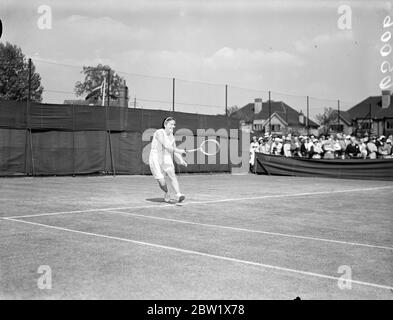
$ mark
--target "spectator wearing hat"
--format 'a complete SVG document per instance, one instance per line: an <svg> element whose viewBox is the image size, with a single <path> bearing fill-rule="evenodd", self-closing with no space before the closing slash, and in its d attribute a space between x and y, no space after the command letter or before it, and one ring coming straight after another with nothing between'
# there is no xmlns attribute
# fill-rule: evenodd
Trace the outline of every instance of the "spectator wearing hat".
<svg viewBox="0 0 393 320"><path fill-rule="evenodd" d="M383 135L382 135L376 140L376 144L377 148L378 148L384 144L384 141L386 141L386 137Z"/></svg>
<svg viewBox="0 0 393 320"><path fill-rule="evenodd" d="M293 136L291 140L291 150L292 156L299 157L301 157L300 149L300 145L299 138L297 136Z"/></svg>
<svg viewBox="0 0 393 320"><path fill-rule="evenodd" d="M361 138L359 141L359 147L362 159L366 159L368 154L366 142L367 140L367 138Z"/></svg>
<svg viewBox="0 0 393 320"><path fill-rule="evenodd" d="M259 149L259 152L261 152L265 154L270 154L271 143L271 135L270 137L269 133L265 133L263 138L263 142Z"/></svg>
<svg viewBox="0 0 393 320"><path fill-rule="evenodd" d="M324 159L334 159L334 155L335 149L334 147L335 143L332 135L330 135L328 140L325 141L323 145L324 155Z"/></svg>
<svg viewBox="0 0 393 320"><path fill-rule="evenodd" d="M360 151L359 145L356 142L356 137L352 136L350 139L350 143L347 147L345 151L345 152L347 156L348 157L352 159L357 158L359 158L361 154Z"/></svg>
<svg viewBox="0 0 393 320"><path fill-rule="evenodd" d="M305 149L306 147L307 153L309 155L311 148L313 145L313 141L314 137L312 134L311 136L306 138Z"/></svg>
<svg viewBox="0 0 393 320"><path fill-rule="evenodd" d="M285 157L292 157L291 146L291 138L292 137L289 136L285 137L285 140L283 146L283 153Z"/></svg>
<svg viewBox="0 0 393 320"><path fill-rule="evenodd" d="M282 153L282 147L283 147L282 143L282 139L278 138L275 138L273 144L272 142L270 153L273 155L281 155Z"/></svg>
<svg viewBox="0 0 393 320"><path fill-rule="evenodd" d="M334 154L335 158L343 158L342 156L344 153L345 149L342 149L342 147L336 135L334 138L333 136L334 146Z"/></svg>
<svg viewBox="0 0 393 320"><path fill-rule="evenodd" d="M309 137L305 136L304 137L300 137L300 152L302 157L308 157L308 152L307 148L309 141Z"/></svg>
<svg viewBox="0 0 393 320"><path fill-rule="evenodd" d="M378 147L377 149L376 142L376 138L375 136L371 136L370 140L367 144L368 157L371 159L376 159L377 155Z"/></svg>
<svg viewBox="0 0 393 320"><path fill-rule="evenodd" d="M261 149L264 143L264 139L263 137L259 137L258 140L258 148L254 151L259 152L261 152Z"/></svg>
<svg viewBox="0 0 393 320"><path fill-rule="evenodd" d="M351 143L351 136L349 135L348 134L345 138L344 143L345 141L345 149L343 150L345 150L347 146Z"/></svg>
<svg viewBox="0 0 393 320"><path fill-rule="evenodd" d="M261 143L260 143L259 147L258 152L265 154L269 154L269 151L267 146L268 138L269 137L264 136Z"/></svg>
<svg viewBox="0 0 393 320"><path fill-rule="evenodd" d="M336 144L339 146L336 146L337 152L336 150L337 157L344 159L345 157L345 152L347 145L345 142L343 135L342 136L339 132L336 136Z"/></svg>
<svg viewBox="0 0 393 320"><path fill-rule="evenodd" d="M317 139L314 138L312 141L312 145L310 148L310 152L309 154L310 158L317 159L321 159L322 150L322 146Z"/></svg>
<svg viewBox="0 0 393 320"><path fill-rule="evenodd" d="M393 152L392 141L391 139L387 139L386 142L387 148L389 151L387 156L385 157L388 158L392 158L393 156Z"/></svg>
<svg viewBox="0 0 393 320"><path fill-rule="evenodd" d="M379 158L385 158L390 155L391 151L391 147L386 143L386 138L385 136L381 136L379 140L380 140L380 143L378 147L377 145L377 153Z"/></svg>
<svg viewBox="0 0 393 320"><path fill-rule="evenodd" d="M318 142L322 150L321 157L322 159L324 155L324 151L323 146L325 142L324 136L322 135L321 134L318 138Z"/></svg>

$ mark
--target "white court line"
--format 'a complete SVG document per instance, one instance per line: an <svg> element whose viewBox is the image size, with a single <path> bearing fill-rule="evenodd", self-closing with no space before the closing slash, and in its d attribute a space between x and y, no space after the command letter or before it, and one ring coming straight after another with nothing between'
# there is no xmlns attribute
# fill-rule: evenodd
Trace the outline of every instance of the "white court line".
<svg viewBox="0 0 393 320"><path fill-rule="evenodd" d="M213 203L230 202L235 201L254 200L271 198L294 197L310 196L317 195L326 194L343 193L352 192L371 191L383 189L393 188L393 186L383 186L381 187L377 187L358 189L339 190L333 191L326 191L306 193L285 194L275 195L258 196L254 197L236 198L232 198L212 200L184 202L182 205L204 204ZM16 218L24 218L56 215L78 213L119 210L128 209L160 208L169 207L173 207L173 204L163 204L159 205L148 205L129 207L101 208L82 210L48 213L25 215L2 217L11 219Z"/></svg>
<svg viewBox="0 0 393 320"><path fill-rule="evenodd" d="M211 254L168 246L151 243L124 238L99 234L95 233L82 231L49 225L27 221L9 218L3 218L6 220L22 223L43 227L58 230L102 238L127 242L157 248L195 255L212 258L219 260L230 261L232 262L255 266L294 273L310 276L338 281L342 278L316 273L299 270L271 265L233 258ZM379 284L355 280L346 279L346 281L356 284L366 286L389 290L393 290L393 287Z"/></svg>
<svg viewBox="0 0 393 320"><path fill-rule="evenodd" d="M294 238L327 242L350 245L356 246L360 246L374 248L384 249L389 250L393 250L393 247L389 247L376 245L367 244L352 242L343 241L320 238L305 236L295 235L283 233L272 232L243 228L211 224L200 223L191 221L174 219L160 217L154 216L131 213L111 210L112 211L105 211L105 213L111 213L120 214L128 216L132 216L168 221L178 223L209 227L223 229L246 232L264 234L276 236L280 236Z"/></svg>

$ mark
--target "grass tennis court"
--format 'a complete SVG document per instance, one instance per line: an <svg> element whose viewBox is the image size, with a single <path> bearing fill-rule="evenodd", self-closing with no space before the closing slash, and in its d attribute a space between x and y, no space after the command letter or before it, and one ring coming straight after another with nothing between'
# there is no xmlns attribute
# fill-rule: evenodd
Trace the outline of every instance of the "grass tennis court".
<svg viewBox="0 0 393 320"><path fill-rule="evenodd" d="M293 299L297 297L304 299L393 299L393 225L392 212L393 182L245 175L216 174L212 175L180 175L179 182L186 199L182 207L162 202L162 194L151 176L14 178L0 178L0 257L0 298L19 299ZM43 275L37 272L40 266L50 266L52 280L51 289L38 289L37 280ZM349 266L352 274L351 289L339 289L340 266Z"/></svg>

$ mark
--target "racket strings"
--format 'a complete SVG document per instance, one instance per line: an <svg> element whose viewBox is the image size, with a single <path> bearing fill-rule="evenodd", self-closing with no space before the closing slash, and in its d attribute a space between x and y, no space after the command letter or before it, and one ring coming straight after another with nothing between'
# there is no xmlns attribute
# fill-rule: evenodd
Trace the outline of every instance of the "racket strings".
<svg viewBox="0 0 393 320"><path fill-rule="evenodd" d="M210 155L214 155L218 153L219 151L220 150L218 141L213 139L207 139L209 140L205 140L201 145L201 151L205 154Z"/></svg>

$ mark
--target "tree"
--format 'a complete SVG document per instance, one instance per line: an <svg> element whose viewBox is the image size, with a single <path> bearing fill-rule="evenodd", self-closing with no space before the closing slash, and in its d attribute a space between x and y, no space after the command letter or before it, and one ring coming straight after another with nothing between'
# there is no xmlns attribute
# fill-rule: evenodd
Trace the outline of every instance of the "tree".
<svg viewBox="0 0 393 320"><path fill-rule="evenodd" d="M326 108L324 108L324 112L320 114L317 114L315 117L317 121L320 125L325 133L327 133L331 124L333 124L337 117L336 113L334 109L330 107Z"/></svg>
<svg viewBox="0 0 393 320"><path fill-rule="evenodd" d="M232 106L227 109L228 115L229 116L230 116L234 113L239 110L239 107L236 105L234 105Z"/></svg>
<svg viewBox="0 0 393 320"><path fill-rule="evenodd" d="M28 61L20 48L8 42L6 44L0 43L0 100L7 100L26 101L28 96L28 84L29 74ZM31 101L40 102L42 101L42 96L43 88L41 85L41 78L39 74L35 72L35 67L32 62L31 69Z"/></svg>
<svg viewBox="0 0 393 320"><path fill-rule="evenodd" d="M119 96L119 90L124 81L124 79L115 73L116 72L106 65L99 64L95 67L91 66L83 66L83 70L81 72L85 77L83 82L79 81L75 83L74 93L78 96L86 95L86 99L96 101L102 98L102 94L101 90L94 90L100 88L103 83L106 82L107 78L108 70L110 70L110 97L113 99L117 99ZM107 83L105 86L107 91Z"/></svg>

